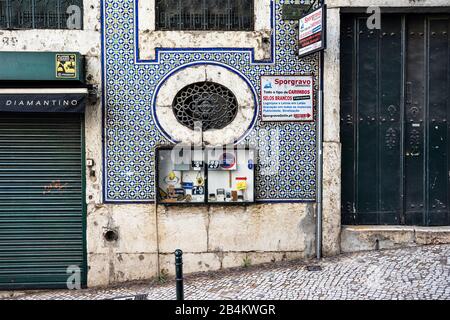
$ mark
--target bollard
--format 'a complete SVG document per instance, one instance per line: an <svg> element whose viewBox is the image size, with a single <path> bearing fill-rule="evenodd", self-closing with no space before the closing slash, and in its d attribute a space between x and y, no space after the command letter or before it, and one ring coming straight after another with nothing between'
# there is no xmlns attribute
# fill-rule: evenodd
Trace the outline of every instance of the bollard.
<svg viewBox="0 0 450 320"><path fill-rule="evenodd" d="M183 269L182 265L183 265L182 257L183 253L182 250L178 249L175 252L175 257L176 277L176 292L177 300L184 300L184 295L183 276Z"/></svg>

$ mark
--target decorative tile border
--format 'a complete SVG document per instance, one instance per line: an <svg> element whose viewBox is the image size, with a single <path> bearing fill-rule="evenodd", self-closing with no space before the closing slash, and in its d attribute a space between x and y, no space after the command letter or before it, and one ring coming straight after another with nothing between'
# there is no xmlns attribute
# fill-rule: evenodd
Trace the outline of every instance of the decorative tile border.
<svg viewBox="0 0 450 320"><path fill-rule="evenodd" d="M281 20L281 5L292 0L276 0L272 2L274 32L272 41L273 47L273 56L271 61L255 61L252 49L238 48L209 48L157 49L155 61L139 60L137 38L137 0L103 0L102 23L104 90L104 174L105 180L104 191L106 202L150 202L154 200L155 192L154 170L155 162L155 147L159 144L170 144L170 137L163 134L154 118L152 104L154 96L163 80L176 69L197 63L221 65L237 73L249 83L259 98L261 75L293 74L318 74L318 65L317 54L300 60L297 56L297 22ZM316 150L315 146L316 132L314 123L262 123L258 114L252 126L240 142L257 147L259 151L259 161L256 180L256 192L258 201L290 202L295 201L315 201Z"/></svg>

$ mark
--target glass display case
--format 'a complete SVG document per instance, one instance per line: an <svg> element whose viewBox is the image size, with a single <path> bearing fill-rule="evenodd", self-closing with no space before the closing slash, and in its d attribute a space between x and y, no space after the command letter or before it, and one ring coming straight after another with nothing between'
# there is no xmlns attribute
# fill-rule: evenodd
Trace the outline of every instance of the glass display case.
<svg viewBox="0 0 450 320"><path fill-rule="evenodd" d="M255 202L254 181L255 159L256 151L248 148L209 148L175 147L177 148L161 147L157 149L157 195L158 203L167 204L242 204Z"/></svg>

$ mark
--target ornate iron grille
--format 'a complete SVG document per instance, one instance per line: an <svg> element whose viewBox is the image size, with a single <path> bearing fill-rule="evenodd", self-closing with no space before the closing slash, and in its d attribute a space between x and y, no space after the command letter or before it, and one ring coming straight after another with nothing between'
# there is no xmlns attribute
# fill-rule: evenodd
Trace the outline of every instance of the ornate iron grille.
<svg viewBox="0 0 450 320"><path fill-rule="evenodd" d="M79 7L81 16L79 18L81 22L82 22L83 0L0 0L0 28L5 29L69 29L67 21L72 13L67 13L68 7L74 5ZM82 23L78 26L82 29Z"/></svg>
<svg viewBox="0 0 450 320"><path fill-rule="evenodd" d="M156 0L156 30L211 30L234 31L250 31L254 29L254 0Z"/></svg>
<svg viewBox="0 0 450 320"><path fill-rule="evenodd" d="M201 123L202 130L206 131L210 129L222 129L234 120L238 111L238 103L236 98L230 90L222 85L211 82L198 82L187 86L178 92L172 104L175 116L181 124L193 130L196 122Z"/></svg>

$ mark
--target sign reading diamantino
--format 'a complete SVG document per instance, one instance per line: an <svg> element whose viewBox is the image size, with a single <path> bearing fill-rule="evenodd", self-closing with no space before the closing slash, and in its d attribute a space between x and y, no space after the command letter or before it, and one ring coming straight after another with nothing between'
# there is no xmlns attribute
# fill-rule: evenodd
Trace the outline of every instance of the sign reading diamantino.
<svg viewBox="0 0 450 320"><path fill-rule="evenodd" d="M261 105L262 121L314 121L313 92L313 76L261 76Z"/></svg>

